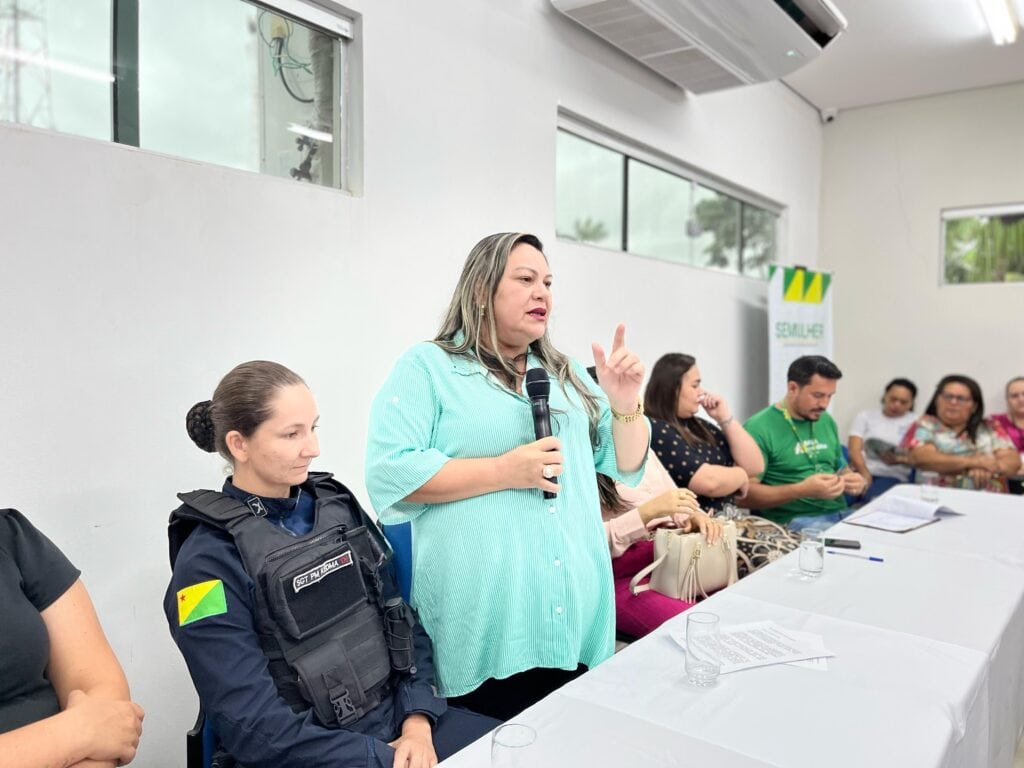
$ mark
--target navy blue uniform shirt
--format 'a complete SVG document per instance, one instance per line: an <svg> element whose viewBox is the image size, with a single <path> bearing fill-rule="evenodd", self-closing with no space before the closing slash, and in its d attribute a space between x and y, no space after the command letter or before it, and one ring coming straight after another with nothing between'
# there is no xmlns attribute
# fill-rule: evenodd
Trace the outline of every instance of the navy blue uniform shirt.
<svg viewBox="0 0 1024 768"><path fill-rule="evenodd" d="M359 720L343 728L325 728L310 708L297 714L279 697L259 643L256 625L256 586L245 570L230 534L200 523L181 547L163 604L172 635L185 660L205 710L226 750L245 768L332 768L366 766L391 768L395 751L386 743L399 737L402 723L411 713L424 713L433 723L445 712L446 702L434 694L431 640L417 623L415 630L415 673L400 675L391 696ZM311 486L293 489L292 499L261 499L268 512L268 524L276 524L293 533L311 529L315 504ZM179 626L178 591L211 580L222 581L227 611ZM243 502L251 496L233 487L228 479L223 491Z"/></svg>

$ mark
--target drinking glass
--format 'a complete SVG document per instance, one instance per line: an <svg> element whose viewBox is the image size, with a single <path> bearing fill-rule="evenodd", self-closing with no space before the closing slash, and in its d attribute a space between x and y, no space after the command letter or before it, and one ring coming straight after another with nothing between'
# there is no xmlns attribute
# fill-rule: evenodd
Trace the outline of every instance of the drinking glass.
<svg viewBox="0 0 1024 768"><path fill-rule="evenodd" d="M816 578L822 574L824 559L824 540L823 531L812 528L804 528L800 534L800 544L798 565L801 575L807 578Z"/></svg>
<svg viewBox="0 0 1024 768"><path fill-rule="evenodd" d="M715 685L721 669L721 656L719 618L715 613L692 611L686 612L686 654L685 667L688 681L695 686L708 687Z"/></svg>
<svg viewBox="0 0 1024 768"><path fill-rule="evenodd" d="M516 723L507 723L497 728L492 734L491 747L491 762L492 768L525 768L533 764L531 760L531 748L536 739L536 733L534 729L527 725Z"/></svg>
<svg viewBox="0 0 1024 768"><path fill-rule="evenodd" d="M920 486L920 496L921 500L931 503L937 503L939 499L939 484L940 480L939 473L932 471L919 471L917 474L917 479Z"/></svg>

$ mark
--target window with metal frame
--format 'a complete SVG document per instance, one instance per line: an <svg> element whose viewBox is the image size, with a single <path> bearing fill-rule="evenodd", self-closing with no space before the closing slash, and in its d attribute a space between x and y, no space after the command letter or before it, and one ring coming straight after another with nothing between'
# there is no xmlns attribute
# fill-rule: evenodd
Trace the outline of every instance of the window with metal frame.
<svg viewBox="0 0 1024 768"><path fill-rule="evenodd" d="M943 253L941 282L948 284L985 283L1024 283L1024 203L967 208L949 209L941 211Z"/></svg>
<svg viewBox="0 0 1024 768"><path fill-rule="evenodd" d="M354 20L306 0L277 0L267 3L227 0L0 0L0 119L122 143L172 155L337 188L350 189L353 146L350 105Z"/></svg>
<svg viewBox="0 0 1024 768"><path fill-rule="evenodd" d="M112 137L112 103L111 24L112 0L0 0L0 120L109 141Z"/></svg>
<svg viewBox="0 0 1024 768"><path fill-rule="evenodd" d="M556 142L556 234L561 238L692 266L765 279L769 265L776 261L779 223L782 207L667 156L599 128L578 117L562 113Z"/></svg>

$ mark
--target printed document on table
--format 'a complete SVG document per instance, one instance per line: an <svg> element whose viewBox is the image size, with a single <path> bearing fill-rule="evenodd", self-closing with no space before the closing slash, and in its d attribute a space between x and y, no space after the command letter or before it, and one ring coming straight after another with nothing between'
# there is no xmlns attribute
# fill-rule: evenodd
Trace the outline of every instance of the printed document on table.
<svg viewBox="0 0 1024 768"><path fill-rule="evenodd" d="M780 630L810 651L821 653L820 657L799 661L789 662L787 665L820 671L828 671L827 650L824 645L823 637L817 634L787 629Z"/></svg>
<svg viewBox="0 0 1024 768"><path fill-rule="evenodd" d="M763 621L723 628L720 633L720 643L722 659L721 674L762 666L835 656L824 647L820 637L800 637L805 634L787 630L772 621ZM686 647L685 630L671 633L672 638L682 647Z"/></svg>
<svg viewBox="0 0 1024 768"><path fill-rule="evenodd" d="M957 515L958 513L942 505L913 498L887 494L869 503L865 508L842 520L846 523L895 532L906 532L937 521L940 515Z"/></svg>

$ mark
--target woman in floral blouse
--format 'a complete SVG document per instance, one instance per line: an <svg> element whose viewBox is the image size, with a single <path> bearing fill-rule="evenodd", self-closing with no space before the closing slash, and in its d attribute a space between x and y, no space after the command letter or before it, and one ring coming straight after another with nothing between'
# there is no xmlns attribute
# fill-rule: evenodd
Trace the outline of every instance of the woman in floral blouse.
<svg viewBox="0 0 1024 768"><path fill-rule="evenodd" d="M1021 459L1013 444L999 425L985 421L983 399L979 384L969 377L955 374L943 377L924 414L908 432L903 441L902 447L909 449L911 458L918 470L940 472L940 484L966 489L1007 492L1006 478L1019 472Z"/></svg>

